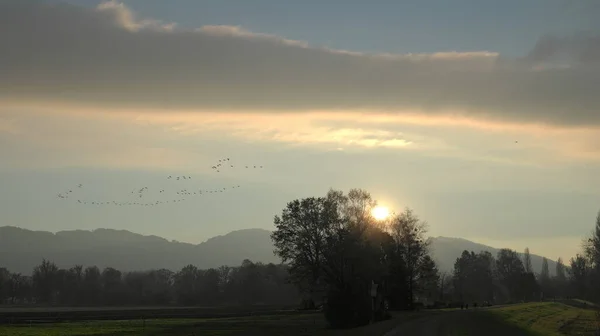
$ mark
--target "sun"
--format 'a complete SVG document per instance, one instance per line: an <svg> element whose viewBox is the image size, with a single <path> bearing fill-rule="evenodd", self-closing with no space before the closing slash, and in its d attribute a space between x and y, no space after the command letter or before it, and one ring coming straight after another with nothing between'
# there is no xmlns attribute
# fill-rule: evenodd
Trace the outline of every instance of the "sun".
<svg viewBox="0 0 600 336"><path fill-rule="evenodd" d="M377 206L372 209L372 213L373 217L377 220L384 220L388 217L390 213L388 208L383 206Z"/></svg>

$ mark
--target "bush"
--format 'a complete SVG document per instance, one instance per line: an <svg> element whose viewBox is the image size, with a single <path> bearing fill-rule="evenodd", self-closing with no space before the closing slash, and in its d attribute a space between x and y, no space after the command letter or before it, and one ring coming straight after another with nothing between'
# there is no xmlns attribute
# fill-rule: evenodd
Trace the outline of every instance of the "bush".
<svg viewBox="0 0 600 336"><path fill-rule="evenodd" d="M327 296L327 302L324 308L324 315L329 324L333 328L350 328L365 325L369 323L371 319L371 303L370 298L367 294L362 295L354 293L350 290L338 291L330 291Z"/></svg>

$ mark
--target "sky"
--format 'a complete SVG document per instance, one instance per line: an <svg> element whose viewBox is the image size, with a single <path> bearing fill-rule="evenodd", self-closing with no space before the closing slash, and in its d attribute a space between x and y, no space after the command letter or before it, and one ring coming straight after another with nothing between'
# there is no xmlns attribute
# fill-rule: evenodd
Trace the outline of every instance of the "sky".
<svg viewBox="0 0 600 336"><path fill-rule="evenodd" d="M421 1L332 1L221 0L117 1L0 0L0 201L3 224L48 231L113 228L195 243L241 228L273 228L273 219L292 199L323 195L330 189L364 188L385 207L398 211L410 206L429 226L429 235L460 237L496 247L508 247L550 257L568 259L579 251L581 239L591 232L600 204L600 27L600 2L593 0ZM90 205L76 202L162 202L184 196L185 201L149 206ZM227 191L175 197L174 192L222 189ZM227 157L229 167L211 168ZM178 181L167 176L191 176ZM142 199L137 192L146 186Z"/></svg>

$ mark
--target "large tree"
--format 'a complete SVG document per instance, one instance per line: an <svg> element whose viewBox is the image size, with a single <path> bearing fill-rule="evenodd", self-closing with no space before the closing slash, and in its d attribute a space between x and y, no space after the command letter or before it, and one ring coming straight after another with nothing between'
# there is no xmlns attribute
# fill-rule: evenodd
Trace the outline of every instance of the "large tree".
<svg viewBox="0 0 600 336"><path fill-rule="evenodd" d="M376 203L369 193L361 189L352 189L346 194L336 190L330 190L325 197L296 200L288 203L280 216L276 216L274 221L276 228L271 237L275 246L275 253L289 264L291 280L302 288L308 288L311 295L318 290L327 296L326 316L332 325L364 324L370 320L370 289L373 282L381 284L386 281L391 286L390 275L397 269L391 254L394 245L392 238L375 219L371 213Z"/></svg>
<svg viewBox="0 0 600 336"><path fill-rule="evenodd" d="M522 281L525 270L522 262L518 255L515 251L508 249L501 249L498 253L496 260L496 269L500 283L507 289L510 300L519 300L523 299L522 286Z"/></svg>
<svg viewBox="0 0 600 336"><path fill-rule="evenodd" d="M578 298L585 299L590 299L590 291L593 287L592 281L590 276L592 271L589 259L577 253L576 257L570 260L570 267L569 271L572 290L572 294Z"/></svg>
<svg viewBox="0 0 600 336"><path fill-rule="evenodd" d="M473 252L463 251L461 257L457 258L454 267L453 277L456 299L462 302L478 302L482 303L486 301L490 302L493 301L494 289L493 267L494 259L490 253L484 251L477 254Z"/></svg>
<svg viewBox="0 0 600 336"><path fill-rule="evenodd" d="M289 268L291 280L309 293L309 299L313 299L314 292L318 290L320 283L326 280L324 276L327 271L325 258L329 243L335 234L335 229L339 226L341 221L334 203L323 197L317 198L312 197L289 202L283 210L281 215L274 218L275 229L271 235L275 248L275 254L279 256L284 263L289 263ZM329 276L328 280L333 280Z"/></svg>
<svg viewBox="0 0 600 336"><path fill-rule="evenodd" d="M419 289L418 279L422 276L423 264L426 261L429 254L429 241L426 236L427 228L427 224L423 221L410 209L406 208L403 212L392 219L390 225L390 231L396 245L399 256L402 261L407 291L408 304L412 307L414 303L414 298L415 294Z"/></svg>

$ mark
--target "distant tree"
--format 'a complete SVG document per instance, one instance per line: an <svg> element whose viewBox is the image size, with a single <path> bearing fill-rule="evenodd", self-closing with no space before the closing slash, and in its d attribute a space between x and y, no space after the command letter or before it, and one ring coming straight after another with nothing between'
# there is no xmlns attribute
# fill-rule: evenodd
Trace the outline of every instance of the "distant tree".
<svg viewBox="0 0 600 336"><path fill-rule="evenodd" d="M264 266L260 263L255 263L246 259L242 263L236 275L236 281L238 296L243 304L249 304L258 303L265 294L264 282L262 270ZM213 277L211 277L211 286L218 286L218 275L215 273Z"/></svg>
<svg viewBox="0 0 600 336"><path fill-rule="evenodd" d="M416 292L422 297L427 298L428 301L432 301L437 299L438 295L440 280L440 274L435 262L429 255L426 255L421 262L419 272L418 271L419 276L416 280L417 286Z"/></svg>
<svg viewBox="0 0 600 336"><path fill-rule="evenodd" d="M199 271L196 267L192 265L188 265L183 268L179 272L175 274L174 283L175 291L177 298L178 302L184 305L192 305L197 303L197 299L199 290L198 287Z"/></svg>
<svg viewBox="0 0 600 336"><path fill-rule="evenodd" d="M74 288L70 287L69 280L69 274L68 270L64 269L58 269L55 280L54 289L55 295L55 299L56 303L62 303L60 304L68 303L73 296L73 292Z"/></svg>
<svg viewBox="0 0 600 336"><path fill-rule="evenodd" d="M240 267L222 267L218 269L201 270L191 265L183 268L176 276L170 271L165 269L130 272L123 274L118 270L107 266L102 272L95 266L88 267L84 270L81 265L66 269L57 268L53 282L49 291L53 294L50 302L65 305L102 305L114 306L127 304L134 305L165 305L175 303L186 305L200 305L207 306L223 304L269 304L286 305L295 304L300 300L295 287L287 282L288 270L287 265L266 265L245 260ZM43 270L52 269L53 262L45 261L42 266L36 268L35 287L31 277L11 273L0 268L0 275L5 281L0 289L6 291L2 301L13 304L46 303L36 299L40 296Z"/></svg>
<svg viewBox="0 0 600 336"><path fill-rule="evenodd" d="M530 251L528 247L526 249L525 247L523 258L523 263L525 270L526 273L533 273L533 270L531 260Z"/></svg>
<svg viewBox="0 0 600 336"><path fill-rule="evenodd" d="M596 284L600 284L600 213L599 211L596 220L595 227L592 236L589 240L588 246L590 247L586 249L586 254L588 255L588 259L590 263L591 271L590 277L592 282ZM600 303L600 286L594 286L591 294L596 302Z"/></svg>
<svg viewBox="0 0 600 336"><path fill-rule="evenodd" d="M520 284L520 294L523 300L528 301L539 300L540 296L540 287L533 273L524 272L521 277Z"/></svg>
<svg viewBox="0 0 600 336"><path fill-rule="evenodd" d="M567 274L565 266L561 257L558 257L556 264L556 273L553 281L554 295L560 297L564 297L567 293L567 288L566 288L568 284L567 279Z"/></svg>
<svg viewBox="0 0 600 336"><path fill-rule="evenodd" d="M542 267L538 279L540 286L542 299L549 298L554 296L554 292L552 286L552 280L550 276L549 269L548 261L546 257L543 257L542 262Z"/></svg>
<svg viewBox="0 0 600 336"><path fill-rule="evenodd" d="M82 304L84 295L83 290L83 265L77 265L67 270L61 270L63 275L63 289L60 290L61 294L61 303L66 304L75 305Z"/></svg>
<svg viewBox="0 0 600 336"><path fill-rule="evenodd" d="M572 294L578 298L583 299L590 299L590 290L593 288L591 274L592 270L589 261L589 259L577 253L576 257L570 260L570 267L569 271L570 275L570 279L572 287Z"/></svg>
<svg viewBox="0 0 600 336"><path fill-rule="evenodd" d="M472 263L473 263L472 259L474 259L474 252L470 252L466 250L464 250L461 255L456 261L454 265L453 278L454 288L455 294L458 300L462 302L471 300L471 293L468 291L469 287L469 283L471 280L471 276L470 274L473 270Z"/></svg>
<svg viewBox="0 0 600 336"><path fill-rule="evenodd" d="M9 294L9 299L11 304L24 303L29 302L33 296L33 287L32 282L30 277L24 276L19 273L12 273L8 282Z"/></svg>
<svg viewBox="0 0 600 336"><path fill-rule="evenodd" d="M550 275L549 270L548 261L546 257L543 257L542 262L542 266L540 276L540 281L550 280Z"/></svg>
<svg viewBox="0 0 600 336"><path fill-rule="evenodd" d="M228 289L231 283L233 269L231 267L227 266L221 266L216 270L218 271L219 279L219 292L221 293L225 293ZM229 298L225 298L223 299L227 299Z"/></svg>
<svg viewBox="0 0 600 336"><path fill-rule="evenodd" d="M101 279L103 303L107 305L115 305L123 303L123 297L122 276L121 272L111 267L106 267L103 271L101 275Z"/></svg>
<svg viewBox="0 0 600 336"><path fill-rule="evenodd" d="M95 266L90 266L84 269L83 276L83 281L82 288L83 296L82 300L87 304L99 304L101 300L102 290L102 286L101 273L99 268Z"/></svg>
<svg viewBox="0 0 600 336"><path fill-rule="evenodd" d="M172 271L165 269L160 269L147 272L145 285L147 285L148 295L150 296L149 300L155 304L162 305L168 304L174 301L173 296L174 273ZM218 288L210 287L210 297L218 297L219 293Z"/></svg>
<svg viewBox="0 0 600 336"><path fill-rule="evenodd" d="M44 259L40 265L34 268L32 279L35 290L35 296L38 301L44 303L51 303L54 299L57 292L58 268L55 264L45 259Z"/></svg>
<svg viewBox="0 0 600 336"><path fill-rule="evenodd" d="M441 274L440 272L439 283L439 301L444 302L446 301L448 297L448 293L450 292L450 285L451 277L448 273L444 272L442 272Z"/></svg>
<svg viewBox="0 0 600 336"><path fill-rule="evenodd" d="M406 283L408 298L408 304L412 307L414 303L414 296L419 287L417 280L422 276L423 264L427 259L429 251L429 242L426 237L427 227L426 222L421 221L411 209L406 208L402 213L394 217L391 222L391 234L398 247L399 252L402 259L406 278Z"/></svg>
<svg viewBox="0 0 600 336"><path fill-rule="evenodd" d="M10 272L5 268L0 268L0 304L4 303L8 298L9 292L9 286Z"/></svg>
<svg viewBox="0 0 600 336"><path fill-rule="evenodd" d="M494 257L488 252L482 252L476 255L474 252L464 251L455 263L453 277L456 299L462 302L479 302L481 303L485 301L492 302L494 295L494 282L493 271Z"/></svg>
<svg viewBox="0 0 600 336"><path fill-rule="evenodd" d="M561 257L560 256L557 260L556 265L556 279L559 281L563 282L567 280L565 266Z"/></svg>
<svg viewBox="0 0 600 336"><path fill-rule="evenodd" d="M594 230L591 237L588 241L589 242L585 252L592 263L592 265L596 270L600 270L600 212L598 212L595 225Z"/></svg>
<svg viewBox="0 0 600 336"><path fill-rule="evenodd" d="M508 249L501 249L498 253L496 260L496 269L500 283L506 287L511 300L519 300L523 299L522 286L522 281L525 270L522 262L518 255L515 251Z"/></svg>

